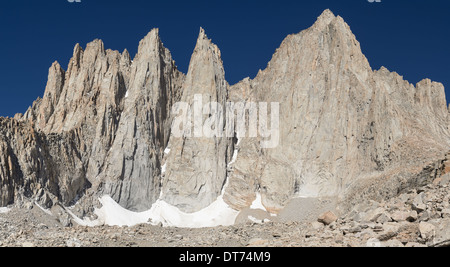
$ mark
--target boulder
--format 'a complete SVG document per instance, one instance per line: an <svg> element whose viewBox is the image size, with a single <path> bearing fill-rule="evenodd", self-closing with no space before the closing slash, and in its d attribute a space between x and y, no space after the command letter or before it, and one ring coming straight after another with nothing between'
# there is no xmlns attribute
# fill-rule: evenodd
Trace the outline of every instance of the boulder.
<svg viewBox="0 0 450 267"><path fill-rule="evenodd" d="M325 224L323 225L328 225L332 224L332 223L337 221L338 217L332 212L330 211L323 214L318 218L318 222Z"/></svg>
<svg viewBox="0 0 450 267"><path fill-rule="evenodd" d="M435 232L436 228L433 224L425 222L421 222L419 225L419 229L421 237L426 240L430 240L435 236Z"/></svg>

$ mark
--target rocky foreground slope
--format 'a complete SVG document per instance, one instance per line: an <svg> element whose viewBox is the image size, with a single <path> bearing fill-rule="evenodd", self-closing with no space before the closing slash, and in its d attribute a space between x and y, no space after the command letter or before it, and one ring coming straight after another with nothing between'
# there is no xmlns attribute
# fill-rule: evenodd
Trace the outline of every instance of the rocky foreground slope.
<svg viewBox="0 0 450 267"><path fill-rule="evenodd" d="M317 209L316 205L296 205L300 199L327 200L330 204L327 208L344 215L364 200L383 202L428 184L450 172L450 162L446 155L450 148L450 118L443 85L426 79L413 86L399 75L384 68L373 70L362 52L358 41L342 18L326 10L311 28L288 36L279 47L265 70L261 70L254 79L246 79L232 86L227 83L219 49L201 29L187 75L178 71L169 51L163 44L155 28L140 42L137 55L132 60L128 52L106 50L102 41L96 39L83 49L77 44L66 71L56 61L50 68L47 86L43 98L36 100L26 113L10 118L0 118L0 207L11 205L24 208L31 200L45 209L61 207L60 219L70 225L74 224L65 207L71 207L71 213L81 218L92 214L100 196L108 195L125 209L139 212L149 210L157 203L163 202L185 213L193 213L205 209L220 198L233 210L246 212L259 197L265 216L289 214L296 210L306 214ZM260 145L267 140L263 136L251 137L235 131L233 136L219 137L179 137L174 135L171 127L176 115L172 109L179 101L194 105L198 94L205 100L211 99L225 107L227 102L240 103L279 103L279 138L276 146L268 148ZM224 128L229 129L228 121L224 120Z"/></svg>
<svg viewBox="0 0 450 267"><path fill-rule="evenodd" d="M450 247L450 201L449 197L450 175L447 175L426 186L410 190L388 201L379 202L367 201L356 206L346 215L337 217L328 213L321 222L292 221L285 219L273 221L242 222L233 226L196 229L178 228L168 228L143 224L131 227L112 227L108 226L86 227L81 226L65 227L61 224L68 222L55 216L50 216L34 203L28 203L25 210L15 208L6 213L0 213L0 247L6 246L82 247L128 246L133 247L209 247L213 246L224 247L296 247L300 246L323 247L443 247ZM63 210L59 207L54 207L50 212L56 215Z"/></svg>

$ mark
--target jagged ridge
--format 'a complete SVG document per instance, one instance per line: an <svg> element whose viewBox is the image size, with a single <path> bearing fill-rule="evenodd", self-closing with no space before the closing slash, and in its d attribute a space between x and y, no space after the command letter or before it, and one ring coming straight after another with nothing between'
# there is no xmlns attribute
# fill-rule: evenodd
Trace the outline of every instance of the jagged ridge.
<svg viewBox="0 0 450 267"><path fill-rule="evenodd" d="M219 196L227 179L229 183L224 196L228 204L239 211L249 207L259 192L262 196L262 202L269 212L277 213L295 197L331 197L345 200L356 195L378 197L377 190L362 193L361 184L376 183L379 189L389 183L390 187L382 197L396 194L405 180L415 179L430 162L442 159L450 143L448 110L443 84L425 80L414 86L385 68L373 71L361 50L360 45L344 20L327 9L310 29L289 36L284 40L265 70L259 72L253 80L247 79L233 86L227 84L219 50L201 29L187 75L178 71L168 49L163 46L156 28L140 42L137 56L132 61L127 50L122 53L105 49L101 39L89 43L84 50L77 44L66 72L56 61L51 67L44 97L35 101L27 112L12 119L2 119L0 139L0 207L20 200L23 196L34 197L49 206L60 201L64 205L80 204L81 215L90 210L97 195L108 194L125 208L140 211L149 209L159 197L187 212L197 211L209 205ZM238 147L234 138L210 139L171 137L172 107L178 100L192 104L195 93L223 104L229 101L280 102L280 145L273 149L260 149L259 139L242 139ZM230 171L228 166L235 150L240 152ZM445 165L438 165L439 173L444 173ZM165 175L160 171L165 163L167 168ZM164 154L167 147L172 151Z"/></svg>

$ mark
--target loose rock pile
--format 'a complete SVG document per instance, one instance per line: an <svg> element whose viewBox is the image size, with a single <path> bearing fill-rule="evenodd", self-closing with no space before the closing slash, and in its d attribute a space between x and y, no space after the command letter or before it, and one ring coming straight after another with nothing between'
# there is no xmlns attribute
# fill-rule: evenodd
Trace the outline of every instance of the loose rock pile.
<svg viewBox="0 0 450 267"><path fill-rule="evenodd" d="M356 206L350 213L342 218L333 220L333 222L322 219L333 217L329 213L322 216L318 221L323 223L328 226L324 229L314 224L313 227L326 233L330 233L338 237L340 232L349 245L352 241L359 240L361 246L365 243L370 246L386 246L391 247L416 246L450 246L450 202L449 185L450 175L445 176L437 179L431 184L421 188L412 190L386 202L380 203L373 201Z"/></svg>
<svg viewBox="0 0 450 267"><path fill-rule="evenodd" d="M226 247L289 247L308 246L359 247L363 246L388 247L441 247L450 245L450 197L448 193L450 184L450 174L424 187L412 190L383 203L371 201L358 205L347 215L339 217L329 211L313 223L286 222L246 223L228 227L207 228L201 229L167 228L148 225L140 225L133 227L113 227L105 226L88 228L75 225L72 221L68 223L56 216L50 216L35 204L30 203L27 209L12 207L9 212L0 213L0 247L7 247L102 247L106 246L123 247L129 246L152 247L156 246L161 247L190 247L194 246L209 247L213 246Z"/></svg>

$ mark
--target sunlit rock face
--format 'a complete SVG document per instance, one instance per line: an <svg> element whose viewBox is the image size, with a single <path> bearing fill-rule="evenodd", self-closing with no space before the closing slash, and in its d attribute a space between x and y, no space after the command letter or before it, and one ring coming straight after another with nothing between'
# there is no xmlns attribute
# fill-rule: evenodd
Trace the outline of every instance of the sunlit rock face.
<svg viewBox="0 0 450 267"><path fill-rule="evenodd" d="M266 68L253 79L248 78L231 87L226 81L220 50L201 28L187 75L178 71L170 52L162 43L157 29L152 30L140 43L137 55L132 60L128 52L106 50L102 41L96 39L84 48L77 44L66 71L56 62L50 67L47 86L43 98L36 100L25 114L0 119L0 206L7 206L28 196L47 206L56 204L81 206L82 214L92 212L97 198L107 195L124 208L134 211L147 211L159 200L188 214L205 209L220 198L236 211L247 209L258 198L267 212L277 214L294 198L333 198L344 209L364 198L387 198L446 172L445 156L450 144L449 130L450 118L443 85L426 79L413 86L399 75L384 68L373 70L362 52L359 42L343 19L327 9L309 29L289 36L283 41ZM243 134L231 128L226 109L229 103L267 104L268 126L278 125L275 146L264 146L268 136ZM179 102L194 107L198 100L218 106L214 115L200 114L201 126L214 118L223 131L233 135L197 136L194 122L191 136L175 136L172 126L178 115L174 110ZM243 126L250 127L251 114L246 114L239 119L247 119ZM260 109L256 124L260 125L263 117Z"/></svg>

